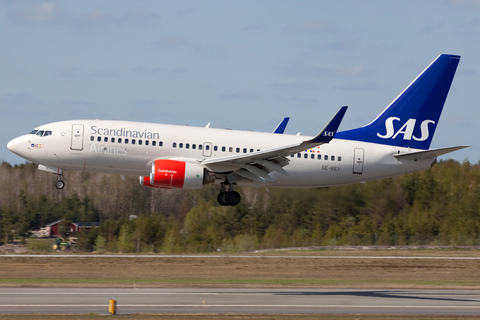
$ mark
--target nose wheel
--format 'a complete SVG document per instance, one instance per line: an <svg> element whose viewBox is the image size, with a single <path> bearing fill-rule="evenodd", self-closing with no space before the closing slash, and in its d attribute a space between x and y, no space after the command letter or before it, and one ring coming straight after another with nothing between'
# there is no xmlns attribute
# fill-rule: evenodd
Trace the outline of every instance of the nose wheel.
<svg viewBox="0 0 480 320"><path fill-rule="evenodd" d="M65 182L61 179L63 179L63 171L62 169L58 169L57 180L56 184L55 182L55 187L59 190L63 189L65 186Z"/></svg>
<svg viewBox="0 0 480 320"><path fill-rule="evenodd" d="M55 185L56 188L60 190L64 188L65 186L65 184L63 180L58 180Z"/></svg>

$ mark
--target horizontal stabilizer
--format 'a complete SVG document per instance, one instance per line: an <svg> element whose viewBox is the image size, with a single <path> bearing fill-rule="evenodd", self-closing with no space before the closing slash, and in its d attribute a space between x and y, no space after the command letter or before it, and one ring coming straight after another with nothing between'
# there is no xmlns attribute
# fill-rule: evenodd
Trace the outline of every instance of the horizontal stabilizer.
<svg viewBox="0 0 480 320"><path fill-rule="evenodd" d="M468 146L457 146L455 147L450 147L434 149L423 151L399 154L393 155L398 159L413 160L428 159L426 158L436 157L452 152L465 148L470 147Z"/></svg>

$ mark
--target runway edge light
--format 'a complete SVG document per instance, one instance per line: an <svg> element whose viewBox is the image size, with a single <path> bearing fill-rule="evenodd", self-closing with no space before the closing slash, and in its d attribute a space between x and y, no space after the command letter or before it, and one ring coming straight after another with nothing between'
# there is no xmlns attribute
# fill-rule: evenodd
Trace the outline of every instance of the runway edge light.
<svg viewBox="0 0 480 320"><path fill-rule="evenodd" d="M114 299L110 299L109 302L109 312L113 315L117 314L116 313L116 301Z"/></svg>

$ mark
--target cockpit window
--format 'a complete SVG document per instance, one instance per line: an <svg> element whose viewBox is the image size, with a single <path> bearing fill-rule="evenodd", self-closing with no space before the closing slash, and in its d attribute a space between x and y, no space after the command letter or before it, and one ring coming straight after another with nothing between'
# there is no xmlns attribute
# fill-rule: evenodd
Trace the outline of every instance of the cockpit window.
<svg viewBox="0 0 480 320"><path fill-rule="evenodd" d="M41 137L43 135L44 131L42 130L41 130L37 132L36 135Z"/></svg>
<svg viewBox="0 0 480 320"><path fill-rule="evenodd" d="M35 134L39 131L37 130L33 130L29 133L31 134Z"/></svg>
<svg viewBox="0 0 480 320"><path fill-rule="evenodd" d="M42 136L46 137L44 136L48 136L52 135L52 131L45 131L44 135Z"/></svg>

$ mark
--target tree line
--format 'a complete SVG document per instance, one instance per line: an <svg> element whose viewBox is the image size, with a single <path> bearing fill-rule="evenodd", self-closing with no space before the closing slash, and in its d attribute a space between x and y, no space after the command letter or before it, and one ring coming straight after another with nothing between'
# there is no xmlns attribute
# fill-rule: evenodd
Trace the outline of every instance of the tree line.
<svg viewBox="0 0 480 320"><path fill-rule="evenodd" d="M66 188L60 191L53 187L57 176L38 170L34 164L11 165L3 161L0 168L0 242L7 242L19 237L28 238L31 231L59 219L69 222L100 222L99 228L81 234L76 248L80 250L106 252L204 252L221 250L229 252L298 246L341 245L401 245L424 244L451 245L480 245L480 165L445 159L426 171L366 183L327 188L303 189L274 189L238 188L243 200L237 207L221 207L217 203L218 186L206 186L198 190L161 190L139 186L138 178L88 173L65 172Z"/></svg>

